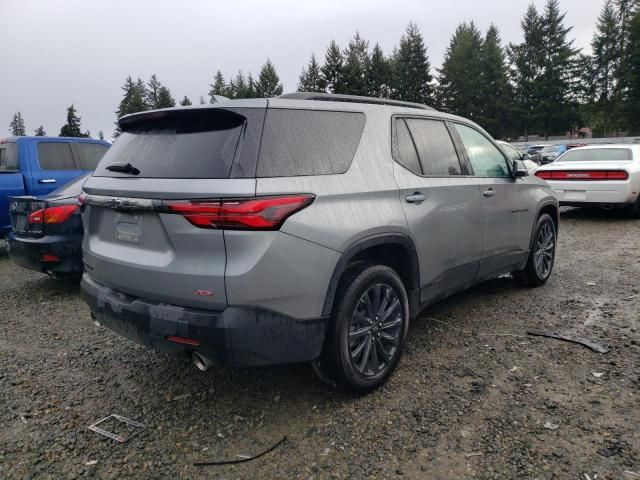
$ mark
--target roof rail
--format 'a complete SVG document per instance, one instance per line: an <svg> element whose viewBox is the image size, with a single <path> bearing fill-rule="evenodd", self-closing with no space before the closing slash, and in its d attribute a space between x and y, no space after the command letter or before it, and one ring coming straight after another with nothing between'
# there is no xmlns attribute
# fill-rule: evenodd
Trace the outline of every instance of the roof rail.
<svg viewBox="0 0 640 480"><path fill-rule="evenodd" d="M413 108L425 110L436 110L424 104L382 98L352 95L304 92L296 92L281 95L276 98L285 99L303 100L326 101L359 103L383 105L404 107L409 108Z"/></svg>

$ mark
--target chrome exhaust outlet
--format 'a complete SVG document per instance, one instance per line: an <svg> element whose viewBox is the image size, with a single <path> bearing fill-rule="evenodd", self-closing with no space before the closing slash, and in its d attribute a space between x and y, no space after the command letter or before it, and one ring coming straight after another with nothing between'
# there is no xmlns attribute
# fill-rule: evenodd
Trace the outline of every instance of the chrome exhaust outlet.
<svg viewBox="0 0 640 480"><path fill-rule="evenodd" d="M193 351L192 356L192 360L195 367L202 371L207 371L213 364L213 362L196 351Z"/></svg>

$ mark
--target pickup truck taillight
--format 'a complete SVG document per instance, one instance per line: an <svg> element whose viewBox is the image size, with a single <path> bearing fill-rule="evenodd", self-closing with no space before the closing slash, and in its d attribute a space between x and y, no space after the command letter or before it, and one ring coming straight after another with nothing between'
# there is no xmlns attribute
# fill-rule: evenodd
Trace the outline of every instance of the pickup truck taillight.
<svg viewBox="0 0 640 480"><path fill-rule="evenodd" d="M219 199L211 200L204 200L164 201L163 205L168 211L181 214L196 227L212 229L270 230L277 230L288 217L311 204L315 197L308 194L271 197L255 197L246 199L226 200Z"/></svg>
<svg viewBox="0 0 640 480"><path fill-rule="evenodd" d="M63 205L61 206L51 207L35 211L29 214L28 219L29 224L45 223L46 224L59 224L66 221L75 213L80 209L77 205Z"/></svg>

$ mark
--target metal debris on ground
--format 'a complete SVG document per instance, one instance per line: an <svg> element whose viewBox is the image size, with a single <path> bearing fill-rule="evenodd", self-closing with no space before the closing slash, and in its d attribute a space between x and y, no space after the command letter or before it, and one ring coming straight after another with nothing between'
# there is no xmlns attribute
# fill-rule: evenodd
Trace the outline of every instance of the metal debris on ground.
<svg viewBox="0 0 640 480"><path fill-rule="evenodd" d="M188 398L192 395L189 393L184 394L178 395L172 398L171 401L175 401L180 400L187 398Z"/></svg>
<svg viewBox="0 0 640 480"><path fill-rule="evenodd" d="M601 344L585 338L568 335L558 334L550 332L540 331L528 331L527 333L530 335L539 336L558 339L574 343L580 344L598 353L607 353L609 350Z"/></svg>
<svg viewBox="0 0 640 480"><path fill-rule="evenodd" d="M145 428L144 424L132 420L116 414L112 414L88 426L89 430L112 439L122 444ZM111 420L123 423L128 433L127 437L106 430L97 426Z"/></svg>
<svg viewBox="0 0 640 480"><path fill-rule="evenodd" d="M548 421L543 424L545 429L553 430L557 430L559 428L559 424L555 424L549 421Z"/></svg>
<svg viewBox="0 0 640 480"><path fill-rule="evenodd" d="M288 437L284 436L282 439L268 449L258 454L252 456L236 455L241 458L230 460L213 461L195 462L192 464L195 466L211 466L222 465L235 464L242 463L254 460L263 456L271 452L286 441Z"/></svg>

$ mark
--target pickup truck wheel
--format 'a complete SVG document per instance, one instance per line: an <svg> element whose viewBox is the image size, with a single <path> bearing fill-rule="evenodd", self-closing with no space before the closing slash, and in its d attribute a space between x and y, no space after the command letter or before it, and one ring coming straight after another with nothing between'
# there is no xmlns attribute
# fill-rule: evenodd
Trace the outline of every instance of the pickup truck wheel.
<svg viewBox="0 0 640 480"><path fill-rule="evenodd" d="M409 312L408 297L402 281L396 272L387 266L376 265L372 266L361 266L348 273L342 281L328 330L322 355L313 366L324 380L329 380L347 390L356 393L366 393L384 384L394 371L399 362L405 342L409 323Z"/></svg>
<svg viewBox="0 0 640 480"><path fill-rule="evenodd" d="M535 227L532 246L528 260L524 270L515 273L516 278L520 280L525 286L536 287L545 284L551 275L554 266L557 238L555 225L549 214L544 214L539 217Z"/></svg>

